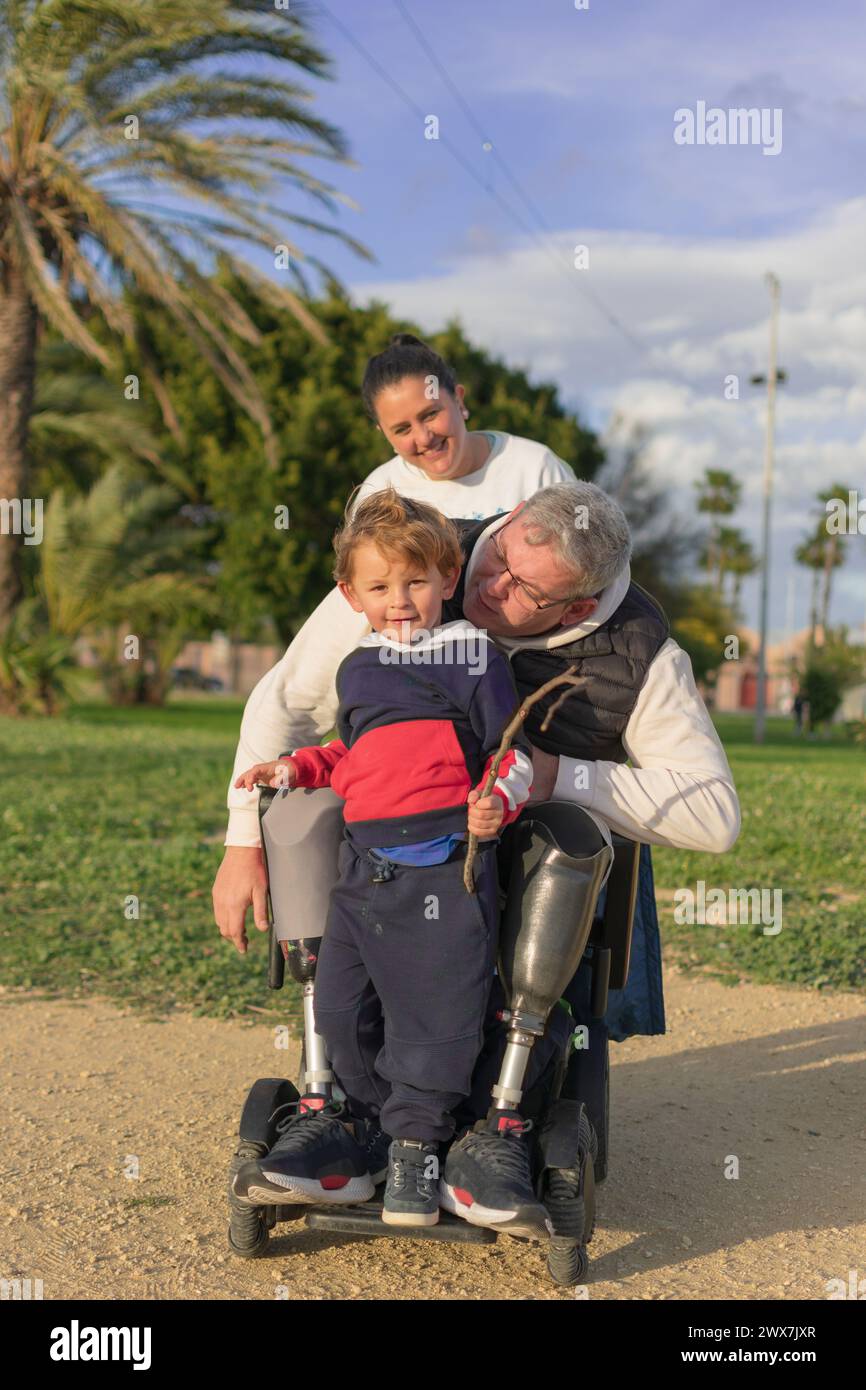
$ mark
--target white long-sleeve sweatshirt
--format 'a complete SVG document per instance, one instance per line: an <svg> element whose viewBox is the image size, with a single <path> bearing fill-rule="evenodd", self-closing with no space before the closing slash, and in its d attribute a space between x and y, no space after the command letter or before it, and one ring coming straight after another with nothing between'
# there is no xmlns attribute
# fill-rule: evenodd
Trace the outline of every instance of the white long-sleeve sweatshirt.
<svg viewBox="0 0 866 1390"><path fill-rule="evenodd" d="M667 640L653 659L622 738L631 765L606 761L586 762L562 755L553 797L582 805L618 833L643 842L701 851L724 852L734 844L740 829L739 804L727 758L694 681L690 659L672 638ZM363 614L356 614L336 588L325 597L290 644L281 661L260 680L246 702L228 800L230 815L225 845L254 846L260 844L256 794L233 788L235 779L255 763L272 760L292 748L315 743L334 727L337 709L335 674L341 661L371 629ZM510 638L489 634L508 656L520 648L553 649L590 633L609 618L623 600L631 579L628 567L603 591L593 617L573 626L527 638ZM479 538L468 563L468 579L483 543L508 519L497 517Z"/></svg>

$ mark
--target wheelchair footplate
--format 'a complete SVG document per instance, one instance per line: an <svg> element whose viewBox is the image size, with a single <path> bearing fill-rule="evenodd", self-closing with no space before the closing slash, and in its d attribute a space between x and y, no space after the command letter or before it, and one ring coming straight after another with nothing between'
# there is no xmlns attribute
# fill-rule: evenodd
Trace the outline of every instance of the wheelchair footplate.
<svg viewBox="0 0 866 1390"><path fill-rule="evenodd" d="M306 1226L315 1230L371 1237L384 1237L403 1239L428 1239L467 1244L487 1244L496 1242L497 1233L489 1228L474 1226L447 1212L442 1211L436 1224L429 1226L401 1226L386 1224L382 1219L383 1201L379 1198L355 1206L307 1208L305 1219Z"/></svg>

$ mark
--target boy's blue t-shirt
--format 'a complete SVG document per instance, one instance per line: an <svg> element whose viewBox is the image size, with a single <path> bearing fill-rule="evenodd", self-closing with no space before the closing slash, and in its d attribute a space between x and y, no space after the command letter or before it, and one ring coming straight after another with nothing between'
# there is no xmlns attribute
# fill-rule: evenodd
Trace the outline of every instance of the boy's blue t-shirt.
<svg viewBox="0 0 866 1390"><path fill-rule="evenodd" d="M413 866L432 865L446 862L457 844L465 841L467 837L465 833L452 833L418 843L388 847L378 847L374 852L385 856L394 862Z"/></svg>

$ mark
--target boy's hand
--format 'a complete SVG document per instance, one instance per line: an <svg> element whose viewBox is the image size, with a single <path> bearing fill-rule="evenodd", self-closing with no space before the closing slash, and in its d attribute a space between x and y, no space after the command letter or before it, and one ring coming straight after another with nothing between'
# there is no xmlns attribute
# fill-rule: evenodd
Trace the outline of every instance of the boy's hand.
<svg viewBox="0 0 866 1390"><path fill-rule="evenodd" d="M273 788L294 787L296 783L297 774L293 763L287 760L277 760L277 761L261 763L255 765L239 776L234 785L237 789L242 787L251 792L257 783L264 783Z"/></svg>
<svg viewBox="0 0 866 1390"><path fill-rule="evenodd" d="M468 830L480 839L493 838L497 833L504 816L504 805L501 797L492 793L483 797L478 790L472 790L468 796Z"/></svg>

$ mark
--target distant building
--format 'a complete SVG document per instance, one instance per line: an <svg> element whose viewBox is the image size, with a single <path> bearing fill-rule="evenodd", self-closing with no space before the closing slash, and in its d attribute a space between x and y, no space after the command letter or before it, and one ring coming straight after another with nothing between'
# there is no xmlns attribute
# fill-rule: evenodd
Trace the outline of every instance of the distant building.
<svg viewBox="0 0 866 1390"><path fill-rule="evenodd" d="M722 713L753 711L756 707L757 691L759 634L747 629L740 629L741 635L748 647L748 653L737 660L723 661L718 669L713 702L714 711ZM801 663L809 638L809 629L804 629L792 637L767 647L767 708L771 713L789 714L792 708L796 682L791 675L791 665Z"/></svg>
<svg viewBox="0 0 866 1390"><path fill-rule="evenodd" d="M224 692L246 697L266 672L280 660L285 650L284 646L243 643L232 643L224 633L214 632L209 641L193 641L186 643L174 663L175 668L184 668L195 671L201 676L220 679Z"/></svg>
<svg viewBox="0 0 866 1390"><path fill-rule="evenodd" d="M718 669L712 706L715 711L725 713L754 710L756 706L759 636L748 629L741 629L741 635L749 645L748 654L737 660L724 661ZM792 712L796 681L791 674L791 665L802 666L810 634L808 628L781 642L767 647L767 708L769 712L786 715ZM866 683L845 690L842 703L835 717L835 721L866 718Z"/></svg>
<svg viewBox="0 0 866 1390"><path fill-rule="evenodd" d="M862 683L848 688L844 693L837 719L846 720L866 719L866 683Z"/></svg>

